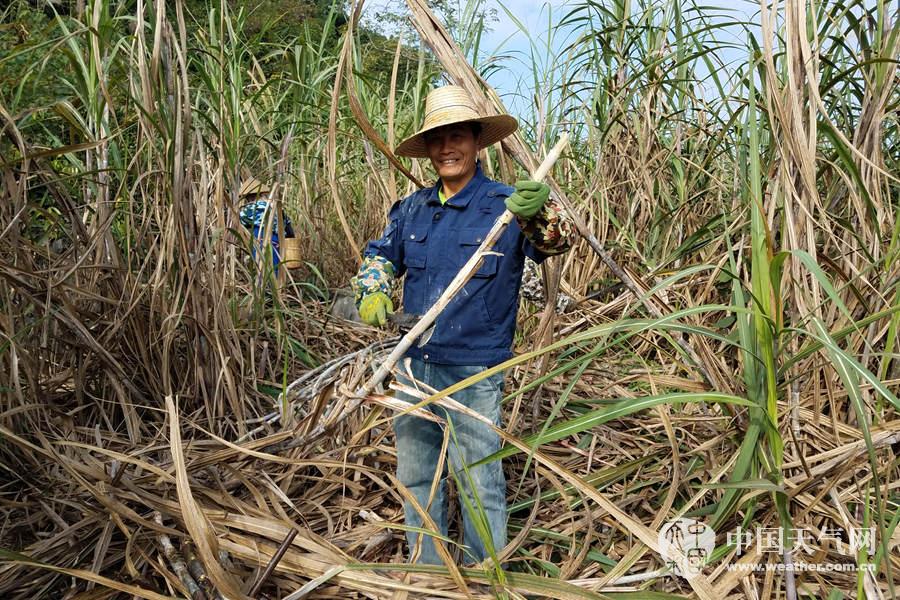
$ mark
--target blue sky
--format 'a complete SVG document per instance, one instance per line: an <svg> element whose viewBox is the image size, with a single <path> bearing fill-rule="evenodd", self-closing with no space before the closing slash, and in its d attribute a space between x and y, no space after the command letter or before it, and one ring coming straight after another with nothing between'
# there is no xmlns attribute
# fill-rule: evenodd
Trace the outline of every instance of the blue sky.
<svg viewBox="0 0 900 600"><path fill-rule="evenodd" d="M553 26L559 23L576 6L584 4L583 0L548 0L541 2L528 0L499 0L482 0L482 8L498 18L489 24L490 30L482 40L479 56L479 63L491 61L502 68L492 69L487 80L501 95L511 112L519 115L524 103L531 103L535 88L532 53L536 50L534 60L542 72L560 72L555 67L565 60L564 49L577 39L582 30L553 31ZM759 3L745 0L707 0L705 5L715 7L712 11L730 20L738 19L758 23ZM363 19L371 24L374 16L387 9L396 13L405 12L405 3L401 0L367 0ZM745 46L744 32L740 27L731 26L714 32L716 39ZM746 50L728 50L720 51L720 56L726 63L745 62ZM466 4L464 0L459 0L458 13L462 13ZM522 27L509 17L507 11L512 14Z"/></svg>
<svg viewBox="0 0 900 600"><path fill-rule="evenodd" d="M484 53L511 55L504 63L507 68L491 72L488 82L503 95L511 95L518 89L527 93L532 91L530 57L533 47L539 48L537 60L544 68L550 60L557 64L565 57L564 50L584 31L571 28L566 31L551 32L552 26L560 23L573 8L583 3L576 0L550 0L540 4L527 0L504 0L503 4L520 22L529 33L523 34L522 29L510 18L497 0L487 0L486 7L496 9L500 21L492 23L492 30L483 43ZM731 2L712 0L707 5L724 7L711 11L722 17L713 17L714 22L740 20L759 23L759 3L742 0ZM716 39L745 47L746 43L744 30L738 26L729 26L715 32ZM718 54L726 63L726 67L746 61L746 51L742 49L725 49ZM504 98L515 105L517 98ZM524 60L525 65L519 62L516 57Z"/></svg>

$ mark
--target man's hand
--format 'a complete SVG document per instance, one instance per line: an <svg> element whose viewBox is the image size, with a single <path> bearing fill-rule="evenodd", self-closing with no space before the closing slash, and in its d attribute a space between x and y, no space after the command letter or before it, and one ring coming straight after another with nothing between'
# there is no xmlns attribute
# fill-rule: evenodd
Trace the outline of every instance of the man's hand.
<svg viewBox="0 0 900 600"><path fill-rule="evenodd" d="M545 184L535 181L529 181L518 181L515 185L515 192L505 200L506 208L511 212L520 218L527 219L534 217L549 198L550 188Z"/></svg>
<svg viewBox="0 0 900 600"><path fill-rule="evenodd" d="M360 303L359 308L359 314L362 321L371 326L382 326L386 323L387 315L394 313L393 304L389 296L382 292L375 292L365 296Z"/></svg>

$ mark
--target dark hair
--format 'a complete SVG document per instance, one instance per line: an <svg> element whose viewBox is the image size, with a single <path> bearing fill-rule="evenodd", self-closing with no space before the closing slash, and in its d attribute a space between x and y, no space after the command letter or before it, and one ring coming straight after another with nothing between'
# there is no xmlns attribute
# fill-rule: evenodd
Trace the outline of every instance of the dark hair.
<svg viewBox="0 0 900 600"><path fill-rule="evenodd" d="M462 128L468 126L474 138L478 138L482 131L482 123L475 121L466 121L468 122L453 123L437 127L433 130L427 131L422 135L427 145L429 138L437 132L456 127Z"/></svg>

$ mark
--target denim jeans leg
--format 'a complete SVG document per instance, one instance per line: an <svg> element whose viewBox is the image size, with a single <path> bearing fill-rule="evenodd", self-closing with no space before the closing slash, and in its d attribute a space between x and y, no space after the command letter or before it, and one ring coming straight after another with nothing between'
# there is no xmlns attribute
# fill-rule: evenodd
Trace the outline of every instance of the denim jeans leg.
<svg viewBox="0 0 900 600"><path fill-rule="evenodd" d="M446 498L446 466L430 506L428 504L432 483L439 460L444 434L439 424L414 416L404 415L394 419L397 454L397 471L400 482L409 489L423 508L428 507L428 513L438 528L438 533L446 536L448 528ZM422 539L421 550L415 562L426 564L442 564L432 537L418 532L407 531L406 535L411 559L415 556L418 540ZM417 380L432 385L428 380L434 366L412 359L411 371ZM405 525L418 528L423 527L423 518L408 500L404 505ZM397 397L411 403L418 403L420 399L398 392ZM410 383L401 379L406 385Z"/></svg>
<svg viewBox="0 0 900 600"><path fill-rule="evenodd" d="M491 544L496 553L505 546L507 539L507 519L506 486L501 461L497 460L477 467L464 467L500 450L500 438L489 426L475 419L450 411L453 426L448 453L450 464L461 486L460 495L465 493L473 512L461 505L464 527L464 542L469 548L468 560L479 562L491 555L476 528L478 520L490 532ZM453 394L454 399L489 419L496 426L500 425L500 401L502 397L503 375L496 374ZM461 380L484 371L486 367L474 366L454 366L442 365L444 387ZM483 510L483 516L478 508L479 502Z"/></svg>

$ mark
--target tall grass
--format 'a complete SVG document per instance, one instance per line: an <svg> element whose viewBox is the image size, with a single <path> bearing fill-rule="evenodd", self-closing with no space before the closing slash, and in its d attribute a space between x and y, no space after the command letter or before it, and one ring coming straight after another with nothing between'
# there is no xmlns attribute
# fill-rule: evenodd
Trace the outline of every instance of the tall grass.
<svg viewBox="0 0 900 600"><path fill-rule="evenodd" d="M462 51L488 80L501 68L528 69L514 95L526 142L540 152L567 130L576 144L553 174L591 231L644 290L636 299L584 241L553 266L563 290L581 300L574 311L556 316L553 343L526 343L537 327L537 307L523 304L518 356L502 366L509 374L505 462L512 486L511 531L518 534L504 571L406 568L431 573L433 587L492 581L499 593L588 598L619 577L664 595L825 597L831 593L895 596L898 464L891 449L897 444L898 218L900 157L897 8L886 1L764 4L751 18L681 1L573 2L555 10L546 33L522 30L530 49L511 57L486 55L482 2L462 5L455 31ZM328 380L261 437L236 450L229 440L247 440L260 422L270 423L275 397L310 368L355 349L369 332L337 326L327 314L327 299L357 268L356 250L382 229L387 208L414 187L382 152L421 123L422 100L442 67L425 49L390 42L389 69L373 70L371 38L336 10L277 44L247 30L248 12L225 3L191 14L182 3L88 1L80 18L60 14L44 22L39 35L10 42L0 73L26 60L32 74L0 93L0 341L4 532L0 590L15 599L60 592L68 576L106 586L127 575L144 590L180 589L176 578L153 562L151 511L161 511L172 528L218 541L202 548L204 562L226 547L239 565L210 577L224 591L270 556L288 525L304 530L304 554L292 547L272 589L332 585L343 594L398 591L384 564L398 549L399 536L378 537L397 523L399 497L383 470L391 471L388 415L370 407L320 445L277 459L258 451L310 427L353 381ZM725 531L777 526L787 540L780 561L810 560L796 531L870 526L878 533L874 555L851 555L826 542L816 544L817 562L875 562L875 573L759 577L715 570L741 558ZM289 214L302 241L306 267L292 273L251 258L251 240L237 220L239 184L251 175L274 184L278 220ZM667 575L653 538L665 520L682 514L704 519L719 532L717 551L699 584ZM484 162L495 177L515 179L514 152L494 148ZM1 36L15 32L25 4L12 4L3 12ZM166 419L181 430L185 453L169 452ZM416 160L399 164L414 178L430 181L429 165ZM75 506L98 534L74 536ZM355 502L376 514L363 524L349 508ZM738 29L746 42L725 42ZM457 386L430 398L441 403Z"/></svg>

